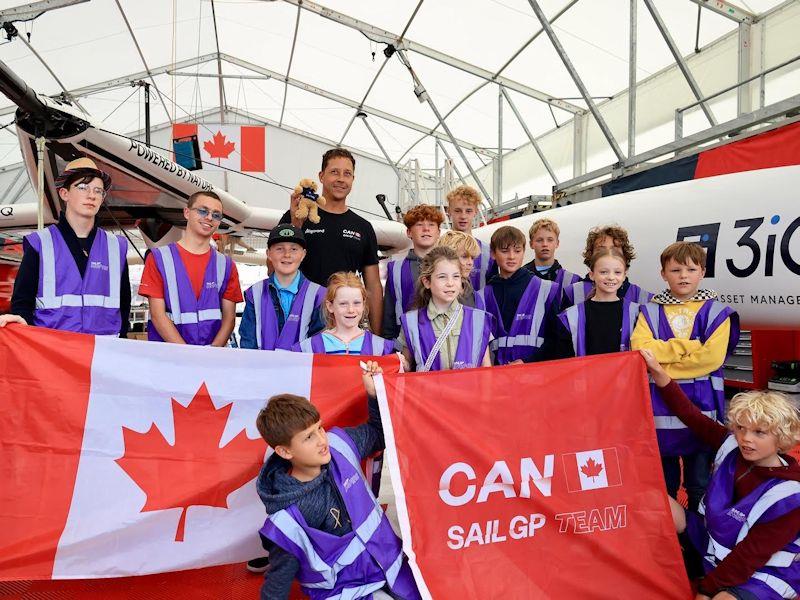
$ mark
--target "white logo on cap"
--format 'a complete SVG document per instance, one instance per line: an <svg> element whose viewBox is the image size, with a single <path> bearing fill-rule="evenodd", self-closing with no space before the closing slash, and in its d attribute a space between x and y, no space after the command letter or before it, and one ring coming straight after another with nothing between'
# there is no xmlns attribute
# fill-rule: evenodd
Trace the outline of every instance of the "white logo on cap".
<svg viewBox="0 0 800 600"><path fill-rule="evenodd" d="M282 237L290 237L294 236L294 231L291 229L283 229L279 231L279 235Z"/></svg>

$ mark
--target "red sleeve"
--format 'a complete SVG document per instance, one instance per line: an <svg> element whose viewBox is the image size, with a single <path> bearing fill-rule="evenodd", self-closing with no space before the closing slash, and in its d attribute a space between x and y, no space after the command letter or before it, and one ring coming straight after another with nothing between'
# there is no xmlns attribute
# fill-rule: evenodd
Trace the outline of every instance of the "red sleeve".
<svg viewBox="0 0 800 600"><path fill-rule="evenodd" d="M706 416L691 402L677 383L673 379L667 386L660 388L661 396L668 408L699 438L707 445L713 449L718 449L725 440L729 433L726 427L714 420Z"/></svg>
<svg viewBox="0 0 800 600"><path fill-rule="evenodd" d="M703 579L700 588L706 595L713 596L723 588L744 584L758 568L763 567L771 556L796 538L800 529L800 509L796 509L783 516L766 523L757 524L750 530L742 541L734 547L729 555Z"/></svg>
<svg viewBox="0 0 800 600"><path fill-rule="evenodd" d="M241 289L237 268L235 262L232 262L231 271L227 287L223 295L223 299L229 300L235 303L243 302L243 295Z"/></svg>
<svg viewBox="0 0 800 600"><path fill-rule="evenodd" d="M163 280L156 266L152 253L150 253L146 259L138 291L138 295L154 298L164 298Z"/></svg>

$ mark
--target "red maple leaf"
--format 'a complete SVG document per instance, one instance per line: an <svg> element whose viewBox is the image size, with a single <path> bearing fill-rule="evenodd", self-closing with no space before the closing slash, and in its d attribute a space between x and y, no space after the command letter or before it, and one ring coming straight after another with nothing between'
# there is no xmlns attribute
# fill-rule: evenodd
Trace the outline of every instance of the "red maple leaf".
<svg viewBox="0 0 800 600"><path fill-rule="evenodd" d="M594 459L590 457L584 465L580 467L581 472L587 477L594 479L602 472L603 468L602 463L598 463L594 461Z"/></svg>
<svg viewBox="0 0 800 600"><path fill-rule="evenodd" d="M146 432L142 433L123 427L125 454L115 461L146 494L147 500L141 512L178 508L182 508L174 541L183 541L186 512L189 506L201 505L228 509L227 496L254 478L262 465L265 452L265 444L262 439L250 440L243 429L223 447L219 446L227 422L232 403L217 410L213 404L204 382L186 408L172 398L174 425L174 445L169 444L154 422Z"/></svg>
<svg viewBox="0 0 800 600"><path fill-rule="evenodd" d="M226 137L220 130L212 137L213 141L208 140L204 142L204 148L208 153L211 158L227 159L235 148L235 143L226 141Z"/></svg>

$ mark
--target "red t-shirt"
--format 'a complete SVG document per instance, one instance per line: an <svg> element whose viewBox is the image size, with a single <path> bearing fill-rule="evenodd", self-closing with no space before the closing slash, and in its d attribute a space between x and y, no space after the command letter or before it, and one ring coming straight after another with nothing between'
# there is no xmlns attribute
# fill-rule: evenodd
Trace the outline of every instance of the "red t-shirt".
<svg viewBox="0 0 800 600"><path fill-rule="evenodd" d="M178 251L192 286L195 296L199 299L202 290L205 272L211 256L210 250L200 254L194 254L185 249L181 245L177 244ZM156 298L165 298L163 280L151 252L146 260L138 292L142 296ZM240 286L236 264L233 262L228 284L222 297L235 303L241 302L243 298Z"/></svg>

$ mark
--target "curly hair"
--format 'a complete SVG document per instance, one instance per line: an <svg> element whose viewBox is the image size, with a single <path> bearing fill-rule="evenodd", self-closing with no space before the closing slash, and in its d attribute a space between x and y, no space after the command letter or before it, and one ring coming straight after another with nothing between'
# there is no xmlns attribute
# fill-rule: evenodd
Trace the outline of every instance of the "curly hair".
<svg viewBox="0 0 800 600"><path fill-rule="evenodd" d="M420 204L407 211L403 217L403 221L406 227L410 229L415 224L422 221L429 221L435 223L438 227L443 222L444 218L440 210L434 206L426 204Z"/></svg>
<svg viewBox="0 0 800 600"><path fill-rule="evenodd" d="M480 195L476 189L470 186L462 185L453 189L447 194L446 198L448 205L457 200L463 200L477 208L481 203L481 199Z"/></svg>
<svg viewBox="0 0 800 600"><path fill-rule="evenodd" d="M451 248L443 246L437 246L430 250L426 256L421 259L419 275L415 288L415 308L424 309L432 298L430 289L425 287L423 280L426 279L430 282L437 264L442 261L449 261L455 264L460 274L460 262L458 256L455 251Z"/></svg>
<svg viewBox="0 0 800 600"><path fill-rule="evenodd" d="M635 251L629 240L627 231L618 225L596 226L590 230L587 236L585 248L583 254L584 264L588 267L597 242L605 237L609 237L614 241L614 245L619 248L625 258L627 268L629 268L631 263L636 257Z"/></svg>
<svg viewBox="0 0 800 600"><path fill-rule="evenodd" d="M800 415L786 395L769 390L757 390L737 393L731 401L727 417L728 426L733 430L736 425L751 426L757 425L777 437L778 451L785 453L792 449L800 440Z"/></svg>

